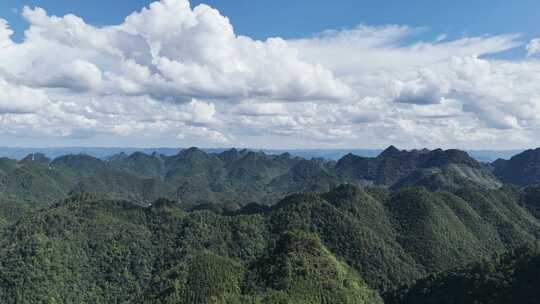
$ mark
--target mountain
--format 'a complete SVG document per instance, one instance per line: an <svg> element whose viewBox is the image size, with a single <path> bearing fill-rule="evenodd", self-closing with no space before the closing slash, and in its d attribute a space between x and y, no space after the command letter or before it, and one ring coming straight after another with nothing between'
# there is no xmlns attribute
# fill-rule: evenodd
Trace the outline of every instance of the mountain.
<svg viewBox="0 0 540 304"><path fill-rule="evenodd" d="M32 154L20 160L0 159L0 303L268 303L384 303L434 303L447 295L449 303L503 303L520 293L533 296L535 291L524 280L534 281L538 268L535 251L520 252L540 240L540 188L532 182L517 186L505 183L496 176L515 164L517 172L535 176L530 163L537 159L528 152L508 160L485 165L459 150L401 150L391 146L374 158L349 154L336 161L234 149L209 153L197 148L186 149L172 155L136 153L120 153L104 159L82 154L61 156L51 160L44 155Z"/></svg>
<svg viewBox="0 0 540 304"><path fill-rule="evenodd" d="M199 204L204 202L221 203L227 200L239 200L249 193L254 201L260 201L269 193L263 187L274 178L285 173L299 160L286 155L278 156L270 156L263 153L246 152L239 158L225 163L216 155L206 153L196 148L190 148L172 156L168 156L136 152L130 155L124 154L115 155L105 160L82 154L61 156L51 161L40 155L29 155L19 162L8 159L0 159L0 197L29 200L41 203L49 203L66 198L71 194L88 192L116 199L124 199L145 203L153 201L161 197L183 202L189 205Z"/></svg>
<svg viewBox="0 0 540 304"><path fill-rule="evenodd" d="M346 264L338 260L322 243L318 235L298 230L293 230L282 234L277 241L275 246L268 251L264 256L254 263L253 275L249 277L256 286L250 288L269 288L279 291L270 297L281 298L291 303L358 303L375 304L383 302L377 293L368 287L362 278Z"/></svg>
<svg viewBox="0 0 540 304"><path fill-rule="evenodd" d="M494 189L503 185L489 170L476 168L468 166L454 164L450 164L446 166L420 169L414 171L391 186L392 188L397 189L416 186L421 186L431 190L447 190L451 191L466 187L475 186L479 188L489 188Z"/></svg>
<svg viewBox="0 0 540 304"><path fill-rule="evenodd" d="M529 210L529 212L539 219L540 219L540 185L525 187L521 192L521 202L523 206Z"/></svg>
<svg viewBox="0 0 540 304"><path fill-rule="evenodd" d="M265 221L267 215L257 214L250 216L220 216L207 212L184 213L174 202L157 201L150 207L138 207L130 203L98 200L91 196L81 196L44 209L17 221L2 233L0 255L0 302L5 303L97 302L114 303L174 303L236 303L248 301L274 303L292 299L297 303L325 303L331 299L337 303L383 303L380 298L353 269L338 260L322 243L317 235L302 231L291 231L272 235ZM298 267L289 271L291 263Z"/></svg>
<svg viewBox="0 0 540 304"><path fill-rule="evenodd" d="M123 147L116 148L98 147L74 147L40 148L26 148L0 147L0 157L10 158L19 160L30 154L35 154L40 153L49 158L55 158L69 154L84 154L103 159L108 159L119 154L130 154L138 152L146 154L153 154L169 156L176 155L182 148L145 148ZM382 149L256 149L242 149L245 151L261 151L267 154L276 155L287 153L295 157L299 157L307 159L316 158L320 158L337 161L344 156L350 153L365 157L375 157L382 152ZM467 150L467 153L480 162L489 163L499 159L507 159L519 153L523 152L523 150ZM217 154L231 150L226 148L204 148L204 152Z"/></svg>
<svg viewBox="0 0 540 304"><path fill-rule="evenodd" d="M337 186L339 181L333 174L332 164L319 159L314 159L310 160L302 160L298 162L289 170L285 173L275 178L269 183L269 187L275 191L282 193L307 192L314 192L327 191Z"/></svg>
<svg viewBox="0 0 540 304"><path fill-rule="evenodd" d="M53 160L49 165L53 168L64 169L72 171L78 175L84 176L93 174L98 173L106 169L106 165L104 161L84 154L80 154L76 155L67 155L59 157Z"/></svg>
<svg viewBox="0 0 540 304"><path fill-rule="evenodd" d="M48 164L50 161L51 160L44 155L45 154L39 153L33 153L28 155L19 161L19 163L24 164L38 163L41 164Z"/></svg>
<svg viewBox="0 0 540 304"><path fill-rule="evenodd" d="M130 155L128 155L123 153L112 156L108 161L110 166L119 170L138 175L142 177L151 178L163 179L166 171L165 168L165 162L163 157L159 157L155 154L150 155L140 152L136 152Z"/></svg>
<svg viewBox="0 0 540 304"><path fill-rule="evenodd" d="M481 187L497 188L501 183L485 168L465 152L457 150L413 150L409 151L399 150L392 145L375 158L360 157L352 154L347 155L338 161L336 165L336 173L343 181L356 182L366 184L383 185L396 188L412 186L425 186L432 189L451 188L456 188L463 184L475 184Z"/></svg>
<svg viewBox="0 0 540 304"><path fill-rule="evenodd" d="M531 149L514 156L508 160L499 159L493 163L494 173L500 180L506 183L510 183L523 186L536 184L540 183L540 148L535 149Z"/></svg>
<svg viewBox="0 0 540 304"><path fill-rule="evenodd" d="M41 161L35 161L27 157L25 160L18 162L14 160L6 159L0 159L0 199L16 201L33 201L48 204L64 198L68 196L70 187L74 184L71 177L59 171L51 169L48 164Z"/></svg>
<svg viewBox="0 0 540 304"><path fill-rule="evenodd" d="M540 281L539 271L540 267L540 251L538 245L534 245L521 248L493 259L474 263L466 267L455 269L428 277L417 282L413 286L402 288L386 298L386 304L416 304L439 303L444 298L444 303L453 304L464 304L491 303L495 304L518 303L530 304L537 303L540 298L540 292L538 288Z"/></svg>
<svg viewBox="0 0 540 304"><path fill-rule="evenodd" d="M257 208L251 204L238 210L221 214L208 210L184 211L181 204L161 199L145 207L125 201L106 200L88 193L38 210L14 211L15 217L5 217L0 239L0 303L83 302L134 303L382 303L377 293L388 294L397 286L408 285L431 274L447 271L535 242L540 237L540 223L521 203L522 193L515 188L488 189L466 188L454 193L414 188L393 191L383 188L362 188L351 185L343 185L323 194L305 193L288 196L271 207Z"/></svg>
<svg viewBox="0 0 540 304"><path fill-rule="evenodd" d="M315 158L308 160L285 153L277 155L251 151L233 149L216 153L209 153L194 147L183 150L174 155L148 154L137 152L130 154L120 153L103 160L84 154L66 155L50 160L41 154L31 154L18 162L7 159L0 160L0 177L6 182L0 184L1 196L24 199L44 203L64 199L73 194L88 192L114 199L123 199L145 204L162 197L183 203L186 207L204 204L221 204L225 203L244 204L254 202L270 205L275 203L285 195L300 192L326 192L342 183L383 186L398 189L406 187L423 186L431 190L446 190L453 191L463 186L476 186L480 188L498 188L501 184L488 168L479 163L462 151L454 150L399 150L392 146L385 150L376 157L369 158L348 154L336 162Z"/></svg>

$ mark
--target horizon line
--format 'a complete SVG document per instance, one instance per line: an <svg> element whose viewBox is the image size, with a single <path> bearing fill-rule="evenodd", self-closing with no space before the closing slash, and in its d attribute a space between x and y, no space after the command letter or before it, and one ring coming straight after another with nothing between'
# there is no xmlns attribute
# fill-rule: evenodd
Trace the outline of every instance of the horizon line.
<svg viewBox="0 0 540 304"><path fill-rule="evenodd" d="M408 151L425 149L432 150L440 149L445 150L451 150L453 149L467 151L516 151L520 150L522 151L540 148L540 145L535 147L501 149L479 148L444 147L430 148L426 147L418 148L400 148L397 146L392 144L383 148L369 147L370 148L354 147L326 148L322 147L318 148L308 147L310 148L268 148L250 147L234 146L208 147L192 145L193 146L160 146L152 147L130 146L79 146L75 145L71 146L22 146L8 146L0 145L0 149L133 149L149 150L154 149L178 149L183 150L191 148L197 148L203 150L218 150L223 149L227 150L236 149L241 150L245 149L250 150L279 150L277 151L286 150L294 151L309 150L313 151L316 150L336 151L351 150L362 150L377 151L384 150L390 147L395 147L399 150L404 150Z"/></svg>

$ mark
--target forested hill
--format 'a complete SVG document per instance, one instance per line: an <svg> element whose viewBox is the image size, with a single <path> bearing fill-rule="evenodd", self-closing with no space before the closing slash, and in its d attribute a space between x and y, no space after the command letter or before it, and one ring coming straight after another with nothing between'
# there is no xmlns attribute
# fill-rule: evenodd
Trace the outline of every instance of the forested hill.
<svg viewBox="0 0 540 304"><path fill-rule="evenodd" d="M209 210L185 211L175 202L160 200L148 207L137 206L131 203L98 199L90 195L83 195L40 209L29 206L6 207L1 214L4 225L0 247L0 302L5 303L383 303L377 293L384 295L399 286L408 285L430 274L448 270L534 243L540 235L540 222L522 206L520 192L515 189L463 189L457 192L431 192L422 188L406 189L392 192L379 188L361 188L349 184L322 194L299 194L286 197L273 207L248 205L236 211L220 214Z"/></svg>
<svg viewBox="0 0 540 304"><path fill-rule="evenodd" d="M387 296L387 304L417 304L440 303L456 304L467 303L482 303L505 304L510 303L535 304L539 302L540 294L538 287L540 283L540 246L536 245L526 246L489 260L483 260L464 267L436 274L418 281L412 286L398 290Z"/></svg>
<svg viewBox="0 0 540 304"><path fill-rule="evenodd" d="M457 150L423 150L403 151L390 147L376 157L369 158L348 154L336 162L322 159L305 159L288 154L270 155L260 152L233 149L218 153L208 153L196 148L189 148L171 156L136 152L129 155L121 153L104 160L82 154L61 156L52 160L41 154L31 154L19 161L5 158L0 159L0 195L6 199L24 200L49 204L78 193L92 193L114 199L123 199L145 204L162 197L188 205L219 204L241 205L252 202L270 205L275 203L285 195L300 192L325 192L343 183L389 187L397 189L414 186L423 186L431 190L452 190L470 184L485 188L496 188L502 184L491 172L491 167L479 163L464 152Z"/></svg>
<svg viewBox="0 0 540 304"><path fill-rule="evenodd" d="M534 174L535 157L519 155L505 163L481 164L460 150L419 150L405 151L390 147L376 157L345 156L337 162L233 149L218 153L207 153L194 147L171 156L144 153L122 154L103 160L85 155L67 155L51 160L43 155L33 154L19 161L0 159L0 303L137 303L141 304L256 303L322 303L536 303L539 266L537 244L540 237L540 187L533 182L511 184L501 172L508 172L514 163Z"/></svg>
<svg viewBox="0 0 540 304"><path fill-rule="evenodd" d="M0 157L10 158L19 160L31 154L41 153L48 157L53 159L60 156L71 154L84 154L99 158L106 159L113 155L123 153L131 154L136 152L140 152L150 154L154 153L169 156L176 155L181 148L146 148L124 147L60 147L38 148L30 148L0 147ZM366 157L375 157L384 149L357 149L351 148L349 149L248 149L252 151L263 151L264 153L276 155L287 153L296 156L308 159L313 158L323 158L329 160L338 160L348 153ZM523 150L467 150L467 153L477 160L483 162L492 162L498 159L507 159L519 153L523 152ZM231 148L202 148L205 152L214 154L229 150Z"/></svg>

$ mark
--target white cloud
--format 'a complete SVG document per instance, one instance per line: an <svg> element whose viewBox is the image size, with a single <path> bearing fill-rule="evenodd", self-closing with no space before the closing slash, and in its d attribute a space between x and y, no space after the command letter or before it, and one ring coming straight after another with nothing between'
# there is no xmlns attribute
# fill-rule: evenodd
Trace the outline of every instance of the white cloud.
<svg viewBox="0 0 540 304"><path fill-rule="evenodd" d="M38 111L48 103L48 99L46 95L43 91L33 89L23 86L11 84L0 77L0 114L10 114L33 113Z"/></svg>
<svg viewBox="0 0 540 304"><path fill-rule="evenodd" d="M115 26L95 27L86 23L79 17L72 15L62 17L50 16L41 8L24 8L23 15L30 24L25 41L13 47L26 54L28 65L14 69L22 82L30 78L24 71L31 67L34 71L48 71L58 69L59 61L71 61L78 64L72 69L76 75L65 75L67 71L59 71L62 75L50 86L70 88L75 90L92 89L98 93L131 94L150 95L163 99L171 98L180 102L188 102L193 98L255 98L260 97L293 101L324 99L341 99L351 96L351 90L327 69L300 60L296 51L280 38L272 38L265 41L256 41L246 37L236 35L229 21L216 10L202 4L192 9L187 0L162 0L128 16L123 24ZM102 71L105 76L102 89L98 84L98 71ZM51 52L62 53L62 58L53 57Z"/></svg>
<svg viewBox="0 0 540 304"><path fill-rule="evenodd" d="M10 38L13 33L14 32L10 29L8 24L6 20L0 18L0 48L4 47L12 43L11 38Z"/></svg>
<svg viewBox="0 0 540 304"><path fill-rule="evenodd" d="M325 35L290 41L290 45L299 48L300 58L312 62L317 62L330 69L338 76L350 76L360 72L364 73L383 69L397 71L428 65L456 56L460 57L469 56L478 56L500 52L522 45L517 39L521 36L516 34L479 37L467 37L455 40L446 39L442 41L428 42L419 41L410 43L403 43L404 38L412 39L423 29L392 25L375 27L365 26L350 30L338 31L327 31Z"/></svg>
<svg viewBox="0 0 540 304"><path fill-rule="evenodd" d="M247 102L243 102L236 107L236 113L241 115L252 116L272 116L287 115L288 113L284 105L280 103L265 103Z"/></svg>
<svg viewBox="0 0 540 304"><path fill-rule="evenodd" d="M196 139L200 142L226 142L235 135L225 134L227 127L223 125L216 104L223 110L228 103L235 104L245 99L287 102L304 102L342 101L353 96L352 90L328 69L299 59L297 50L280 38L257 41L248 37L236 35L229 21L216 10L204 5L192 8L187 0L162 0L129 15L120 25L96 27L75 15L51 16L42 8L23 8L22 15L30 24L22 43L13 43L9 38L12 34L5 21L0 22L0 41L5 48L0 49L0 58L11 58L0 62L0 70L7 84L21 94L27 89L43 93L48 102L42 109L25 118L34 123L12 128L7 133L19 132L29 136L39 133L62 137L114 134L121 136L163 135L185 140ZM4 124L22 121L16 117L3 115ZM22 109L20 105L7 107L8 103L2 109L13 111Z"/></svg>
<svg viewBox="0 0 540 304"><path fill-rule="evenodd" d="M529 128L537 126L540 122L540 105L537 100L540 93L540 64L536 62L523 62L491 61L474 57L454 58L451 64L453 94L464 102L464 110L473 112L490 126L496 128Z"/></svg>
<svg viewBox="0 0 540 304"><path fill-rule="evenodd" d="M464 38L450 41L446 35L430 43L424 42L400 43L404 37L411 37L420 30L397 26L377 27L363 27L295 41L291 44L297 46L305 60L319 62L334 72L336 76L348 83L361 96L377 96L381 98L380 116L386 119L373 128L383 129L388 123L396 130L403 129L409 138L415 133L412 129L423 130L422 126L429 126L437 134L436 128L452 130L456 135L455 139L448 135L441 137L450 142L457 142L459 129L474 129L493 137L498 135L489 130L508 129L515 133L515 138L522 138L521 134L532 128L538 128L538 114L540 88L537 69L539 65L535 62L508 61L481 59L480 56L501 52L522 45L519 40L520 34ZM460 128L439 125L436 120L441 119L459 121ZM462 139L478 140L473 136L458 136ZM392 100L398 103L389 106L384 100Z"/></svg>
<svg viewBox="0 0 540 304"><path fill-rule="evenodd" d="M534 38L536 39L532 39L526 46L527 54L528 56L532 56L538 54L540 54L540 38Z"/></svg>
<svg viewBox="0 0 540 304"><path fill-rule="evenodd" d="M427 69L423 69L418 72L418 77L414 79L405 82L398 80L395 83L395 101L402 103L418 104L422 105L435 104L440 102L444 95L448 93L449 85L442 80L433 72Z"/></svg>
<svg viewBox="0 0 540 304"><path fill-rule="evenodd" d="M52 16L42 9L25 7L22 13L30 25L21 43L11 41L12 32L5 21L0 18L0 135L26 136L43 139L61 138L78 143L84 139L99 145L104 138L116 145L120 140L137 145L153 145L158 142L168 145L223 145L299 147L378 147L393 143L404 147L423 146L450 146L510 148L540 141L540 62L535 59L497 60L486 56L524 45L519 34L453 38L443 33L425 42L416 35L428 33L429 29L397 25L370 26L363 25L347 30L329 30L304 39L285 40L278 37L260 41L236 34L229 20L211 7L202 5L192 8L187 0L161 0L129 15L120 25L95 26L74 15ZM530 56L536 53L538 41L534 39L526 46Z"/></svg>
<svg viewBox="0 0 540 304"><path fill-rule="evenodd" d="M102 78L102 74L98 67L91 63L83 60L75 60L60 66L57 71L54 71L51 76L39 75L35 75L35 83L45 87L56 88L54 87L71 89L78 91L99 90L103 80Z"/></svg>
<svg viewBox="0 0 540 304"><path fill-rule="evenodd" d="M186 113L190 115L190 120L196 123L203 124L207 124L212 123L216 121L215 117L216 113L215 105L211 103L202 102L194 99L191 102L184 106Z"/></svg>

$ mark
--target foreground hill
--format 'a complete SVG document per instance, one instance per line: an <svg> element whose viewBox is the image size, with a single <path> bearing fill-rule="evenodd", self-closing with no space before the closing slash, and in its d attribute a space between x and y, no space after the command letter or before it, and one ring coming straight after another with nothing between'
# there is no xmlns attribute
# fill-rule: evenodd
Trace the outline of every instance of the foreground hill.
<svg viewBox="0 0 540 304"><path fill-rule="evenodd" d="M300 194L289 196L272 207L250 204L235 211L208 211L203 206L187 212L176 202L160 200L145 208L129 202L105 200L89 195L80 196L40 209L19 209L7 206L0 214L3 224L0 240L0 303L16 303L383 303L377 293L385 294L398 286L408 285L431 274L461 266L535 242L540 237L540 224L522 203L522 191L512 188L491 189L463 188L453 193L442 191L433 192L422 188L410 188L394 191L382 188L361 188L351 185L343 185L323 194ZM203 155L192 155L199 163L219 161Z"/></svg>
<svg viewBox="0 0 540 304"><path fill-rule="evenodd" d="M447 304L479 304L483 303L502 304L512 303L529 304L539 303L540 291L538 287L540 283L540 251L538 245L524 247L493 259L474 263L465 267L441 273L419 281L411 287L406 287L388 296L386 304L418 304L441 303L441 299Z"/></svg>
<svg viewBox="0 0 540 304"><path fill-rule="evenodd" d="M51 160L42 155L32 154L18 162L10 159L0 159L0 198L49 204L78 193L91 193L111 199L128 200L144 205L163 197L190 206L205 204L216 204L242 205L252 202L268 205L274 204L285 195L300 192L326 192L340 184L374 185L396 189L418 186L423 186L431 190L453 190L472 185L486 189L493 189L502 185L491 172L464 152L457 150L421 150L405 151L390 147L374 158L361 157L350 154L336 162L319 159L306 160L289 154L271 155L260 152L233 149L219 153L208 153L196 148L189 148L171 156L148 154L137 152L130 155L121 153L104 160L85 155L67 155Z"/></svg>

